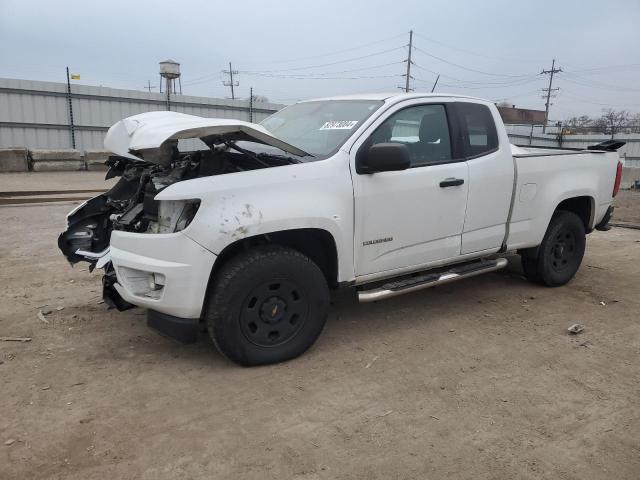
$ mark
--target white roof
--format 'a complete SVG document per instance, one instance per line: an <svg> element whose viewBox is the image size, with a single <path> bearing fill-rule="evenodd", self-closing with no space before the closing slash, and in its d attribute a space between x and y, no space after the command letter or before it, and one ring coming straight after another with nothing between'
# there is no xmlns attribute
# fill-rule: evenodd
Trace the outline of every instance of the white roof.
<svg viewBox="0 0 640 480"><path fill-rule="evenodd" d="M381 93L368 93L343 95L305 100L303 102L312 101L345 100L358 100L389 101L393 103L403 100L417 98L459 98L479 100L484 100L479 98L465 95L442 93L409 93L387 92Z"/></svg>

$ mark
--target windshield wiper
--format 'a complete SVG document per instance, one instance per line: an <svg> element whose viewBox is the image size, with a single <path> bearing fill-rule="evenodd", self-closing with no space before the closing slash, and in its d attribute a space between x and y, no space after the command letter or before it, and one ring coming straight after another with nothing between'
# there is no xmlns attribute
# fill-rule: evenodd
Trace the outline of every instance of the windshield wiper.
<svg viewBox="0 0 640 480"><path fill-rule="evenodd" d="M284 155L275 154L271 154L264 152L257 153L238 146L235 142L231 141L225 141L224 143L227 147L235 150L245 154L249 156L265 167L272 166L265 161L272 159L280 162L283 164L293 164L302 163L302 161L296 158Z"/></svg>
<svg viewBox="0 0 640 480"><path fill-rule="evenodd" d="M285 163L290 164L295 164L302 163L302 161L296 158L288 156L276 154L270 154L265 152L261 152L257 154L257 158L266 159L276 159Z"/></svg>

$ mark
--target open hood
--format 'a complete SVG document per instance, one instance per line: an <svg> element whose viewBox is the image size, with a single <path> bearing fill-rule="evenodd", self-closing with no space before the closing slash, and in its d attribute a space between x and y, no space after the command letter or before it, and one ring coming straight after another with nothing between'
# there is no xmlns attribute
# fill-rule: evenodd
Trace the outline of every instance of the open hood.
<svg viewBox="0 0 640 480"><path fill-rule="evenodd" d="M169 111L157 111L139 114L124 119L114 124L108 131L104 141L105 148L117 155L137 160L142 160L132 152L148 149L158 148L167 140L202 138L219 135L230 135L238 139L254 141L272 146L294 155L301 156L308 156L306 152L275 137L261 125L239 120L212 118L206 118Z"/></svg>

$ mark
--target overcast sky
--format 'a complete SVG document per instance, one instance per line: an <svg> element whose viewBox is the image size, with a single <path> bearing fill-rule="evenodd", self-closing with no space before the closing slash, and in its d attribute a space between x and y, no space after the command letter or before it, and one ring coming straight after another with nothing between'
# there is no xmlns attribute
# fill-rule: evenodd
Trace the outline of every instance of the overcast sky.
<svg viewBox="0 0 640 480"><path fill-rule="evenodd" d="M0 77L65 81L65 66L82 75L79 83L143 90L148 80L158 86L158 62L170 57L181 63L183 94L230 97L229 88L222 85L222 72L230 60L238 71L237 97L249 97L249 88L275 102L290 103L300 99L344 93L394 91L403 84L409 29L415 31L411 86L417 91L430 91L437 73L442 74L436 91L461 93L543 110L542 90L549 79L539 72L550 68L552 57L563 70L553 85L560 88L549 115L553 121L581 114L598 115L605 106L640 113L640 0L576 1L371 0L221 1L190 0L174 1L98 0L0 0Z"/></svg>

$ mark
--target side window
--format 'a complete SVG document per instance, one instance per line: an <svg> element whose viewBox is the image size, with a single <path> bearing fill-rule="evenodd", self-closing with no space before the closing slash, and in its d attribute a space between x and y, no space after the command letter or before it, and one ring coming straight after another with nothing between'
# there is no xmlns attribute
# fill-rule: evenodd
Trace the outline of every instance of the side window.
<svg viewBox="0 0 640 480"><path fill-rule="evenodd" d="M498 148L498 141L495 123L490 110L486 105L469 103L457 103L456 106L461 125L461 131L462 141L465 157L481 156Z"/></svg>
<svg viewBox="0 0 640 480"><path fill-rule="evenodd" d="M406 108L395 113L376 129L369 139L367 147L379 143L400 143L406 145L410 152L411 166L418 166L444 162L452 159L450 138L445 107L441 105L422 105Z"/></svg>

